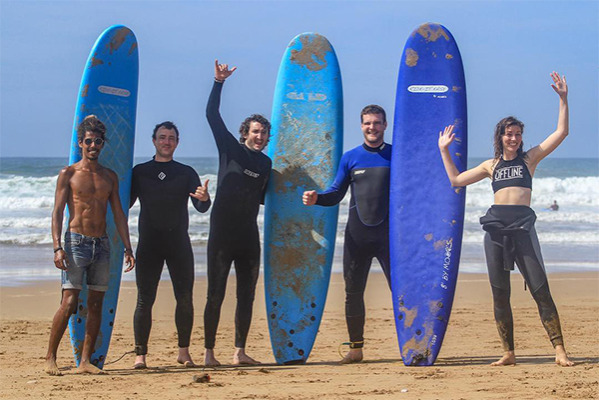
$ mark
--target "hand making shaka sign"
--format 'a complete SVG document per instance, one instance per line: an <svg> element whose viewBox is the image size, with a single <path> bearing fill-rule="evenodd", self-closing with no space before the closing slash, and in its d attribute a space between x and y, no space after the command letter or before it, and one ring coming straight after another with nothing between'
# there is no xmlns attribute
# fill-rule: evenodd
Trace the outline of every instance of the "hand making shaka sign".
<svg viewBox="0 0 599 400"><path fill-rule="evenodd" d="M228 64L219 64L217 59L216 61L215 59L215 79L220 82L222 82L228 78L237 68L238 67L233 67L229 70Z"/></svg>

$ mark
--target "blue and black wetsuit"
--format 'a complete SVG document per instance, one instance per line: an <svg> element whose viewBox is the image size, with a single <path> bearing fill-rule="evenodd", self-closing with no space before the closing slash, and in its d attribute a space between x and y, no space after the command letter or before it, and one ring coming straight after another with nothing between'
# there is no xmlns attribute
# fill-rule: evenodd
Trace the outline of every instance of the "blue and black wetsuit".
<svg viewBox="0 0 599 400"><path fill-rule="evenodd" d="M223 83L215 82L209 98L206 114L216 142L219 154L219 167L217 189L211 216L210 231L207 254L208 258L208 284L207 301L204 314L205 332L205 348L214 349L221 307L225 294L227 280L232 263L235 263L237 282L237 305L235 317L235 346L244 348L251 323L253 304L260 263L260 245L257 218L260 206L264 201L264 195L272 164L270 158L261 152L252 150L237 140L227 129L219 113L220 100Z"/></svg>
<svg viewBox="0 0 599 400"><path fill-rule="evenodd" d="M210 200L203 202L189 196L201 183L200 178L193 168L175 161L161 162L152 160L138 165L133 168L130 207L139 197L141 208L139 219L139 241L136 254L137 263L136 270L136 279L138 291L137 305L134 316L134 329L137 355L147 355L147 347L152 321L151 313L164 263L166 261L173 286L176 302L175 320L177 328L179 347L189 347L193 323L193 304L192 297L194 278L194 257L188 233L189 218L187 201L191 198L194 207L200 212L206 212L211 204Z"/></svg>
<svg viewBox="0 0 599 400"><path fill-rule="evenodd" d="M318 195L316 204L323 206L331 206L339 203L345 196L347 190L351 185L351 196L349 212L345 233L343 264L346 294L346 319L352 348L362 348L365 316L364 293L372 259L377 257L389 284L390 280L389 237L389 221L388 216L391 145L384 143L379 148L373 148L364 144L345 153L342 157L335 181L328 189Z"/></svg>
<svg viewBox="0 0 599 400"><path fill-rule="evenodd" d="M505 351L514 351L513 319L510 301L511 286L510 281L510 270L514 270L514 263L517 265L537 305L542 322L553 346L564 345L559 316L550 292L538 238L535 228L536 215L530 207L523 205L493 205L480 220L485 231L484 246L494 303L494 315L502 343ZM509 187L522 187L532 189L532 178L523 156L519 156L512 160L506 161L501 158L493 170L492 185L494 192Z"/></svg>

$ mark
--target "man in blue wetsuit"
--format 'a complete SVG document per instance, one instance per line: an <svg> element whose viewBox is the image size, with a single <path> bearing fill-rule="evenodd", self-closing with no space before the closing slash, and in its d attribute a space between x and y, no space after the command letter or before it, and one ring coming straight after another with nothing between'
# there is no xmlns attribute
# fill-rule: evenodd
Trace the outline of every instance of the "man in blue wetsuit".
<svg viewBox="0 0 599 400"><path fill-rule="evenodd" d="M139 219L139 241L137 249L138 267L136 274L138 293L137 304L134 316L134 326L136 359L134 369L145 369L148 344L152 322L152 310L164 264L167 264L176 300L175 321L177 329L179 350L177 361L187 367L195 366L189 352L189 347L193 324L194 311L192 298L195 273L193 252L188 232L189 221L188 204L190 198L195 209L202 213L207 211L211 203L208 191L208 179L203 186L196 171L191 167L175 161L173 155L179 143L179 132L174 123L166 121L159 124L154 128L152 140L157 152L152 160L138 165L133 168L130 207L139 199L141 207Z"/></svg>
<svg viewBox="0 0 599 400"><path fill-rule="evenodd" d="M361 111L361 127L364 137L364 144L345 153L342 157L335 180L331 186L323 192L307 191L303 193L303 203L308 206L314 205L331 206L339 203L345 196L347 190L351 185L351 196L349 212L345 235L343 266L346 294L346 319L350 340L350 350L340 363L349 363L360 362L363 358L362 349L364 342L363 336L365 317L364 293L372 259L376 257L382 268L388 283L390 282L389 237L389 221L388 217L391 146L384 142L384 132L387 126L385 110L381 107L376 105L369 105Z"/></svg>
<svg viewBox="0 0 599 400"><path fill-rule="evenodd" d="M270 135L270 122L262 116L254 114L244 120L239 130L240 138L236 139L228 130L219 112L221 94L224 82L237 68L228 69L227 64L219 64L215 61L215 81L207 104L206 113L219 153L219 165L217 190L211 215L210 230L207 252L207 272L208 278L207 301L204 314L205 346L205 357L204 362L206 366L217 366L221 364L215 357L214 350L222 303L225 295L227 280L232 263L234 262L237 280L237 305L235 315L235 349L232 361L234 365L245 364L257 364L258 362L247 355L245 351L246 341L251 323L253 305L260 264L260 244L257 220L260 205L264 199L264 195L272 164L269 158L262 151L268 143Z"/></svg>

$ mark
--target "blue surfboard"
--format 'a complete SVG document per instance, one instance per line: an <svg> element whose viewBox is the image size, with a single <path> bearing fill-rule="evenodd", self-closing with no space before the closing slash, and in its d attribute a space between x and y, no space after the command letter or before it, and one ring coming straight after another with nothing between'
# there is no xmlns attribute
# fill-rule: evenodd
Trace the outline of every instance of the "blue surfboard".
<svg viewBox="0 0 599 400"><path fill-rule="evenodd" d="M406 43L401 60L397 88L391 169L390 210L390 243L392 288L395 319L401 355L405 365L433 365L439 352L449 320L457 280L463 228L465 193L464 188L453 188L448 180L438 149L438 132L451 123L456 125L456 139L450 151L458 169L465 170L467 163L467 120L465 80L460 53L452 34L442 25L428 23L414 30Z"/></svg>
<svg viewBox="0 0 599 400"><path fill-rule="evenodd" d="M272 129L268 153L273 163L265 205L264 244L264 262L266 302L271 342L276 361L280 364L298 364L305 363L313 347L325 304L330 277L337 227L338 207L303 206L302 195L305 190L322 191L333 182L342 152L342 119L343 113L341 75L334 49L325 37L314 33L304 33L294 38L286 49L280 67L274 96L272 116Z"/></svg>
<svg viewBox="0 0 599 400"><path fill-rule="evenodd" d="M116 25L107 29L99 36L90 53L83 74L76 108L70 153L69 165L77 162L82 158L77 139L77 127L86 116L94 114L106 125L106 142L98 160L102 165L115 171L119 178L119 192L123 210L128 216L133 157L138 83L138 51L136 38L131 30L121 25ZM111 247L109 288L104 297L102 322L91 360L99 369L103 367L108 350L114 322L122 272L124 248L116 230L110 204L107 215L107 231L110 241ZM69 330L76 364L79 365L84 340L87 311L87 288L84 284L84 288L80 293L77 311L69 320Z"/></svg>

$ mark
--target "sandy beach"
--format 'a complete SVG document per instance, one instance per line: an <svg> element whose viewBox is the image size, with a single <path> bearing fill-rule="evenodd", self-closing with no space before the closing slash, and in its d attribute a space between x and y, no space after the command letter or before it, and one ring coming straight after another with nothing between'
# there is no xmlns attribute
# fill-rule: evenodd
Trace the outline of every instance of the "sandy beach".
<svg viewBox="0 0 599 400"><path fill-rule="evenodd" d="M396 339L390 295L382 273L371 273L366 295L367 309L365 361L359 364L339 365L339 344L347 340L344 316L343 279L338 273L333 275L320 332L306 366L277 366L271 351L264 304L263 283L259 283L253 322L248 341L248 353L264 363L256 367L223 367L216 369L185 369L176 364L176 333L173 319L174 303L170 281L162 281L154 311L154 323L149 346L148 362L150 370L132 371L133 353L106 366L107 376L76 375L68 335L64 337L60 347L58 363L64 376L51 377L42 372L51 320L60 300L59 282L42 282L16 287L0 288L0 367L1 375L0 398L5 399L151 399L199 398L204 399L512 399L599 399L599 273L595 272L550 274L550 285L560 314L568 352L576 364L572 369L555 366L553 350L539 320L535 304L529 292L525 292L519 275L512 276L512 303L514 311L517 365L512 367L489 367L502 353L493 318L490 290L486 274L461 274L449 327L437 364L432 367L405 367L401 361ZM116 360L134 347L132 323L136 294L134 282L124 282L108 362ZM231 279L224 306L215 355L226 365L232 356L235 281ZM202 313L206 292L206 279L197 279L195 289L196 318L193 331L191 352L197 362L202 361L203 349ZM205 373L210 375L210 383L193 383L193 377Z"/></svg>

